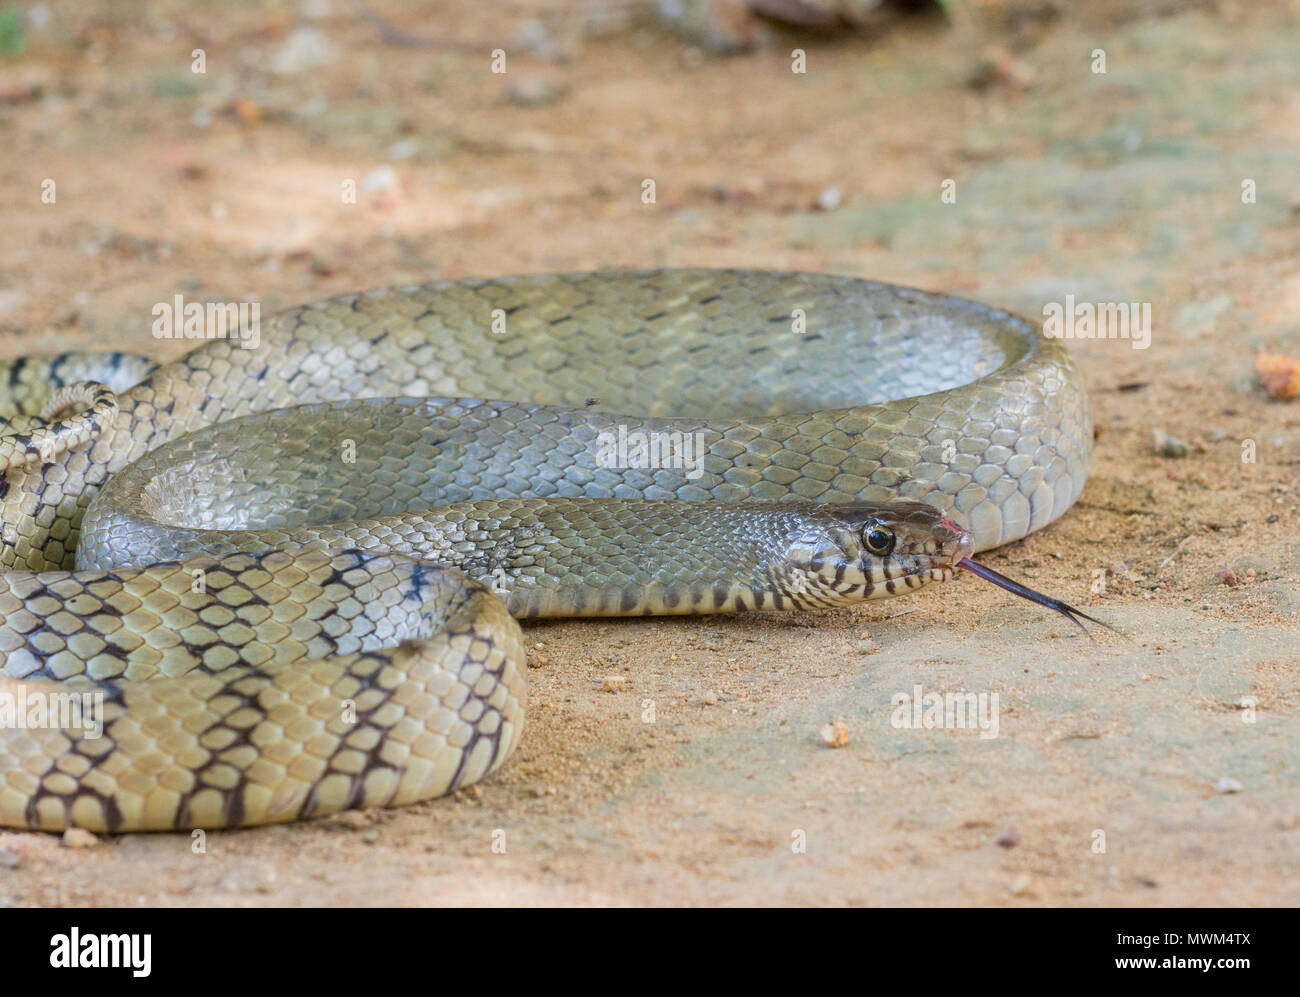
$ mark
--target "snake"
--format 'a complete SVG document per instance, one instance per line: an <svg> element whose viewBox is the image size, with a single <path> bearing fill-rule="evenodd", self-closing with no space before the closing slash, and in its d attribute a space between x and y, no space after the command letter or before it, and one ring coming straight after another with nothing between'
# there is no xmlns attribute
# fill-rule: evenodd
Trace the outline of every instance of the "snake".
<svg viewBox="0 0 1300 997"><path fill-rule="evenodd" d="M1061 517L1082 491L1093 439L1086 389L1068 350L1031 321L998 308L942 294L834 274L692 268L442 280L328 297L232 328L207 321L172 332L202 340L169 363L127 353L69 353L0 360L0 530L0 826L51 831L178 831L266 824L438 798L477 783L505 763L523 733L527 671L520 619L830 609L912 591L979 567L970 555L1019 539Z"/></svg>

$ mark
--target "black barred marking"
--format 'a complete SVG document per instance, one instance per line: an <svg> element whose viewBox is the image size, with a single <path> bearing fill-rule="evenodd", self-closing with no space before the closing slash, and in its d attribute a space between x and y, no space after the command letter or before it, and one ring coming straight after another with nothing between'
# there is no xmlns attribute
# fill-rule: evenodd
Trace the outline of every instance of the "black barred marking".
<svg viewBox="0 0 1300 997"><path fill-rule="evenodd" d="M113 681L105 679L96 681L96 690L103 693L106 701L121 707L125 708L125 703L124 698L126 690L120 685Z"/></svg>
<svg viewBox="0 0 1300 997"><path fill-rule="evenodd" d="M68 382L63 373L63 369L69 361L75 356L69 353L60 353L51 358L47 371L46 378L47 383L56 388L64 387Z"/></svg>
<svg viewBox="0 0 1300 997"><path fill-rule="evenodd" d="M224 720L245 708L251 708L265 716L265 712L260 703L261 694L271 685L271 678L264 672L252 666L242 665L221 674L225 680L221 688L207 703L226 697L234 699L236 704L202 731L195 734L197 744L210 755L203 764L191 770L195 778L195 788L186 795L174 818L174 830L193 828L192 802L195 795L205 791L217 792L222 800L222 823L226 826L241 826L246 818L244 795L248 782L246 771L222 760L221 755L243 746L257 747L250 738L263 720L241 729L228 725ZM234 769L238 774L233 788L222 789L204 782L203 774L219 766ZM206 748L202 742L205 737L218 731L228 731L233 738L220 749ZM257 687L251 692L242 691L235 686L253 679Z"/></svg>
<svg viewBox="0 0 1300 997"><path fill-rule="evenodd" d="M420 603L424 602L426 581L429 566L421 562L417 562L412 569L410 577L410 590L405 598Z"/></svg>
<svg viewBox="0 0 1300 997"><path fill-rule="evenodd" d="M773 601L774 608L781 609L783 604L782 592L784 585L783 579L779 578L775 565L766 565L763 570L762 575Z"/></svg>
<svg viewBox="0 0 1300 997"><path fill-rule="evenodd" d="M43 775L40 784L29 800L25 809L25 818L29 826L35 828L42 827L39 815L39 803L46 799L58 799L64 808L65 820L68 827L78 826L72 816L75 805L83 797L94 800L100 807L107 830L111 833L115 833L123 827L124 818L114 796L104 794L78 783L76 788L66 793L57 793L45 788ZM52 767L45 775L50 775L59 771Z"/></svg>
<svg viewBox="0 0 1300 997"><path fill-rule="evenodd" d="M502 760L502 737L506 726L504 722L499 722L494 732L486 735L480 731L482 717L473 724L470 742L461 751L459 763L448 790L449 792L459 788L462 783L466 763L472 757L477 746L482 741L487 741L491 746L490 759L487 766L488 769ZM505 658L503 654L496 670L484 669L488 673L500 679L504 676Z"/></svg>
<svg viewBox="0 0 1300 997"><path fill-rule="evenodd" d="M641 599L642 590L640 586L633 584L627 584L622 590L620 597L619 608L622 613L629 613L637 606Z"/></svg>
<svg viewBox="0 0 1300 997"><path fill-rule="evenodd" d="M344 579L344 575L353 570L364 567L368 564L370 556L364 551L353 547L339 552L332 560L331 571L325 580L320 583L323 589L336 584L349 587ZM353 561L348 567L344 568L337 567L337 562L344 557L350 557ZM275 552L262 552L259 556L258 564L261 564L260 558Z"/></svg>

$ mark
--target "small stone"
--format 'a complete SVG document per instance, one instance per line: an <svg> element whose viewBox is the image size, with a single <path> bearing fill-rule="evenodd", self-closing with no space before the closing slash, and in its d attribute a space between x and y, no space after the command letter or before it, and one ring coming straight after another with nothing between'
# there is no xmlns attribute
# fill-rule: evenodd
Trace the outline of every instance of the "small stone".
<svg viewBox="0 0 1300 997"><path fill-rule="evenodd" d="M1153 435L1153 449L1156 454L1163 457L1175 459L1185 457L1191 451L1188 443L1176 437L1168 436L1162 431L1157 430Z"/></svg>
<svg viewBox="0 0 1300 997"><path fill-rule="evenodd" d="M692 46L687 52L694 52L693 61L703 61L706 52L714 55L739 53L768 44L775 36L744 0L662 0L657 6L658 16Z"/></svg>
<svg viewBox="0 0 1300 997"><path fill-rule="evenodd" d="M334 59L336 51L319 29L314 27L295 28L269 59L269 68L274 74L289 75L325 65Z"/></svg>
<svg viewBox="0 0 1300 997"><path fill-rule="evenodd" d="M98 838L92 833L84 829L78 828L70 828L64 831L61 841L62 846L66 848L77 849L89 848L97 846L99 842Z"/></svg>
<svg viewBox="0 0 1300 997"><path fill-rule="evenodd" d="M260 106L250 98L242 96L234 99L230 106L231 111L245 124L256 125L262 120L262 111Z"/></svg>
<svg viewBox="0 0 1300 997"><path fill-rule="evenodd" d="M1278 522L1281 517L1277 514L1270 514L1266 519L1266 523L1272 524Z"/></svg>
<svg viewBox="0 0 1300 997"><path fill-rule="evenodd" d="M1234 778L1230 777L1224 777L1219 779L1216 789L1220 794L1229 794L1241 792L1244 788L1242 784Z"/></svg>
<svg viewBox="0 0 1300 997"><path fill-rule="evenodd" d="M16 310L22 306L26 298L25 292L21 289L0 289L0 313Z"/></svg>
<svg viewBox="0 0 1300 997"><path fill-rule="evenodd" d="M716 693L708 693L703 698L703 704L707 706L716 706L719 700Z"/></svg>
<svg viewBox="0 0 1300 997"><path fill-rule="evenodd" d="M253 864L235 869L220 881L220 888L228 892L271 894L275 889L276 871L268 864Z"/></svg>
<svg viewBox="0 0 1300 997"><path fill-rule="evenodd" d="M995 839L995 844L1001 847L1009 849L1014 847L1021 841L1021 834L1018 828L1014 826L1007 826Z"/></svg>
<svg viewBox="0 0 1300 997"><path fill-rule="evenodd" d="M623 676L607 676L602 680L601 691L611 693L615 693L620 691L627 685L627 679Z"/></svg>
<svg viewBox="0 0 1300 997"><path fill-rule="evenodd" d="M375 193L394 189L397 185L397 175L391 166L386 165L377 168L364 175L361 180L361 189L366 192Z"/></svg>
<svg viewBox="0 0 1300 997"><path fill-rule="evenodd" d="M830 187L823 190L818 196L815 203L817 209L824 212L828 212L833 211L840 207L842 200L842 190L838 187Z"/></svg>
<svg viewBox="0 0 1300 997"><path fill-rule="evenodd" d="M1236 586L1240 582L1235 572L1230 568L1225 567L1218 572L1218 580L1221 584L1229 586Z"/></svg>
<svg viewBox="0 0 1300 997"><path fill-rule="evenodd" d="M336 815L333 819L334 824L353 830L360 830L368 827L371 822L370 816L366 812L358 810L349 810Z"/></svg>
<svg viewBox="0 0 1300 997"><path fill-rule="evenodd" d="M1032 879L1030 875L1026 873L1022 873L1016 877L1011 886L1011 893L1018 896L1023 895L1029 892L1032 886Z"/></svg>
<svg viewBox="0 0 1300 997"><path fill-rule="evenodd" d="M16 869L20 867L22 860L21 856L16 852L9 848L4 848L0 850L0 868L11 869Z"/></svg>
<svg viewBox="0 0 1300 997"><path fill-rule="evenodd" d="M842 722L836 721L822 727L819 732L822 740L829 748L840 748L847 744L849 739L848 727Z"/></svg>
<svg viewBox="0 0 1300 997"><path fill-rule="evenodd" d="M1256 358L1256 368L1262 384L1275 399L1284 400L1300 396L1300 360L1285 355L1261 354Z"/></svg>
<svg viewBox="0 0 1300 997"><path fill-rule="evenodd" d="M879 647L875 642L869 639L865 639L857 642L856 647L856 652L860 655L869 655L879 652Z"/></svg>
<svg viewBox="0 0 1300 997"><path fill-rule="evenodd" d="M1227 438L1227 432L1222 427L1214 427L1209 434L1211 440L1215 442L1220 442Z"/></svg>
<svg viewBox="0 0 1300 997"><path fill-rule="evenodd" d="M379 839L379 833L375 830L368 830L361 837L362 842L369 845L377 843Z"/></svg>
<svg viewBox="0 0 1300 997"><path fill-rule="evenodd" d="M408 159L416 155L420 149L420 143L414 139L404 138L390 145L386 154L388 159L394 161Z"/></svg>
<svg viewBox="0 0 1300 997"><path fill-rule="evenodd" d="M981 57L969 76L967 81L970 88L981 91L997 87L1004 87L1016 90L1026 90L1033 86L1037 78L1037 72L1031 65L1013 56L1009 50L1004 48L990 48L981 53Z"/></svg>

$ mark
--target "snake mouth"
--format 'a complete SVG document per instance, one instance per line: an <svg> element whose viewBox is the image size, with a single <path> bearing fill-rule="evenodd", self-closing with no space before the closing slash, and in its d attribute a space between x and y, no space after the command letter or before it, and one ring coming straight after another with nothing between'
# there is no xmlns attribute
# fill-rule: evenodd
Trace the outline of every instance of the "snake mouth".
<svg viewBox="0 0 1300 997"><path fill-rule="evenodd" d="M966 530L945 517L940 520L940 526L951 532L952 538L942 540L942 549L946 551L951 547L952 552L949 560L938 569L944 572L944 580L953 577L964 561L972 557L974 552L974 543L972 535Z"/></svg>

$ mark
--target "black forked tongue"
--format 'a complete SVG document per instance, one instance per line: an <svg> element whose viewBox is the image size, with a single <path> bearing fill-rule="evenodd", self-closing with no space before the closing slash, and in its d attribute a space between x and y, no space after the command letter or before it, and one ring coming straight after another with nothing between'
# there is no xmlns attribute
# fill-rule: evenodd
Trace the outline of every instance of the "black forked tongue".
<svg viewBox="0 0 1300 997"><path fill-rule="evenodd" d="M956 562L956 567L963 569L1016 595L1060 613L1083 632L1088 632L1080 621L1081 618L1124 636L1120 631L1061 601L1035 591L968 557L963 557Z"/></svg>

